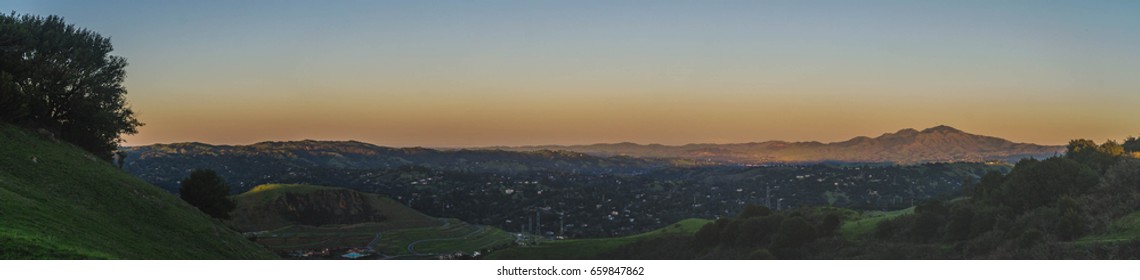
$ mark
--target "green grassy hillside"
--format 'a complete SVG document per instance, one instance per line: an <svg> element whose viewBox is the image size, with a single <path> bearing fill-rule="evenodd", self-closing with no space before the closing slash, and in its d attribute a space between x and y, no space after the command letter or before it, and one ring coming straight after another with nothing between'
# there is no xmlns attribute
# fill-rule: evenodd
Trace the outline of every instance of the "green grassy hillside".
<svg viewBox="0 0 1140 280"><path fill-rule="evenodd" d="M893 211L870 211L851 218L843 223L839 229L840 235L849 240L860 240L864 239L872 233L877 225L881 222L889 220L906 215L914 214L914 207L907 208Z"/></svg>
<svg viewBox="0 0 1140 280"><path fill-rule="evenodd" d="M470 253L474 251L499 247L514 243L515 236L495 227L469 224L456 219L441 219L428 216L381 195L340 188L308 185L282 184L269 184L259 186L233 197L237 208L233 214L235 227L253 232L259 243L279 252L315 250L342 248L368 248L388 258L414 258L461 252ZM289 209L312 208L316 205L332 203L343 209L370 209L383 216L382 221L323 225L319 226L305 225L292 221L281 212L282 207ZM293 203L304 200L307 205L282 205L285 195L295 196ZM319 199L334 199L337 201L315 201ZM367 204L367 208L360 206L353 203Z"/></svg>
<svg viewBox="0 0 1140 280"><path fill-rule="evenodd" d="M496 251L489 255L487 259L594 259L601 254L627 244L642 240L670 235L691 235L711 221L702 219L686 219L674 224L652 231L635 235L611 238L560 240L545 242L533 246L517 247Z"/></svg>
<svg viewBox="0 0 1140 280"><path fill-rule="evenodd" d="M363 198L363 202L366 206L384 216L384 220L371 227L380 230L385 230L420 227L426 227L438 225L438 221L434 218L421 213L385 196L371 193L363 193L348 189L320 186L292 184L267 184L258 186L247 192L234 196L233 199L237 207L232 214L235 227L245 231L256 231L273 230L290 226L296 226L297 224L282 216L272 204L286 194L303 195L320 191L350 193ZM329 204L346 203L343 201L334 201Z"/></svg>
<svg viewBox="0 0 1140 280"><path fill-rule="evenodd" d="M1135 212L1118 219L1114 221L1110 224L1107 232L1098 234L1092 234L1075 241L1079 244L1089 244L1107 242L1128 242L1140 238L1140 212Z"/></svg>
<svg viewBox="0 0 1140 280"><path fill-rule="evenodd" d="M50 140L46 137L5 124L0 124L0 231L0 259L257 259L276 258L273 254L170 194L121 171L109 163L102 161L74 146Z"/></svg>

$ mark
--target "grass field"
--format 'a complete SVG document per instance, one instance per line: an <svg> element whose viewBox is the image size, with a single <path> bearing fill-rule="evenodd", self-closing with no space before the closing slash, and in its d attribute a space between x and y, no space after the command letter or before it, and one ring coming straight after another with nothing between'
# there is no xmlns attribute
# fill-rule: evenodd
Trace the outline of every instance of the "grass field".
<svg viewBox="0 0 1140 280"><path fill-rule="evenodd" d="M376 254L392 257L416 257L460 253L470 254L476 250L500 247L514 244L515 237L510 233L496 228L470 224L454 219L436 219L407 207L390 198L370 193L361 193L369 206L384 215L385 221L352 224L322 225L318 227L296 224L275 213L268 205L286 193L305 193L319 191L355 191L346 189L295 184L265 184L234 197L238 208L235 214L235 227L248 229L273 228L269 230L253 230L259 243L277 252L289 252L293 250L318 250L328 248L372 248Z"/></svg>
<svg viewBox="0 0 1140 280"><path fill-rule="evenodd" d="M386 232L376 246L377 251L390 255L444 254L458 252L470 252L514 243L515 235L494 227L469 225L458 220L450 219L444 226L430 228L421 228Z"/></svg>
<svg viewBox="0 0 1140 280"><path fill-rule="evenodd" d="M391 229L386 225L378 223L367 223L343 226L312 227L308 226L290 226L271 231L259 232L257 242L277 251L322 249L326 248L365 247L369 245L377 252L383 255L395 257L410 257L420 255L434 255L461 252L469 253L479 250L493 248L514 243L514 235L494 227L478 225L471 225L455 219L439 219L437 225L426 227Z"/></svg>
<svg viewBox="0 0 1140 280"><path fill-rule="evenodd" d="M1111 223L1107 233L1099 234L1094 234L1086 236L1075 241L1077 244L1089 243L1112 242L1122 242L1131 241L1136 239L1140 239L1140 212L1134 212Z"/></svg>
<svg viewBox="0 0 1140 280"><path fill-rule="evenodd" d="M611 238L582 239L550 241L531 246L510 248L493 252L486 258L494 259L592 259L600 254L639 240L669 235L681 234L690 235L711 221L702 219L686 219L674 224L652 231L635 235Z"/></svg>
<svg viewBox="0 0 1140 280"><path fill-rule="evenodd" d="M0 234L0 259L253 259L276 258L273 254L165 191L138 179L70 144L55 142L43 136L0 123Z"/></svg>
<svg viewBox="0 0 1140 280"><path fill-rule="evenodd" d="M338 188L308 185L268 184L256 187L249 191L233 197L239 209L235 212L235 226L242 228L272 227L274 229L254 231L258 242L276 251L317 250L328 248L356 248L369 247L384 256L410 258L460 252L470 253L474 251L514 244L515 236L495 227L468 224L456 219L441 219L430 217L384 196L368 193L360 193L371 207L386 217L384 221L344 225L308 226L295 224L274 213L267 205L286 193L301 194L319 191L354 191ZM252 225L247 223L257 221Z"/></svg>
<svg viewBox="0 0 1140 280"><path fill-rule="evenodd" d="M840 235L849 240L862 240L873 232L878 223L898 217L914 213L914 207L886 212L880 211L871 211L865 212L844 222L840 228Z"/></svg>

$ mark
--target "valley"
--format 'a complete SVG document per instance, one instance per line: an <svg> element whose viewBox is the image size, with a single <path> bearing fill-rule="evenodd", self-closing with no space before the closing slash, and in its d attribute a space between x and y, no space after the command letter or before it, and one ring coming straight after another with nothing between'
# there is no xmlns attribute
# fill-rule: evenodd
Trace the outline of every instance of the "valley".
<svg viewBox="0 0 1140 280"><path fill-rule="evenodd" d="M1132 154L1087 142L1074 141L1065 156L1038 160L896 164L888 162L852 162L741 164L694 160L595 155L562 151L444 151L424 149L390 149L357 142L300 141L240 146L181 144L127 148L124 169L174 194L183 173L195 169L217 170L232 187L229 199L236 205L227 220L212 220L250 248L241 250L291 259L585 259L885 258L925 256L941 258L1042 256L1019 246L1031 240L1059 248L1051 254L1088 258L1128 253L1134 250L1136 210L1127 198L1140 195L1127 187L1134 179ZM61 247L60 233L44 234L7 228L10 252L53 258L131 258L80 247ZM1089 225L1059 233L1061 243L1022 236L992 237L987 232L1005 232L1036 223L1051 233L1077 217L1070 213L1059 223L1041 221L1040 211L1077 211ZM1094 208L1057 205L1055 194L1037 192L1064 191L1049 175L1087 186L1067 192L1084 201L1102 201ZM999 242L998 250L980 255L936 244L950 240L960 245ZM34 163L52 159L50 145L13 150ZM18 128L6 131L18 143L42 143ZM33 194L7 187L19 195L4 199L17 202ZM102 174L120 172L110 165L94 162ZM820 250L829 246L843 248L833 255ZM990 217L1018 220L1016 224L1005 224ZM1058 171L1025 171L1033 168L1054 168ZM973 223L966 232L960 219ZM1110 189L1130 196L1112 196ZM1095 149L1072 152L1084 145Z"/></svg>
<svg viewBox="0 0 1140 280"><path fill-rule="evenodd" d="M361 162L400 162L388 156L357 151L354 147L367 146L359 143L303 141L277 144L280 149L257 152L257 148L248 146L220 147L201 146L188 150L172 150L162 146L129 149L125 170L174 191L181 175L176 171L203 168L218 170L239 192L261 184L309 184L341 187L368 193L382 194L428 215L452 218L550 238L614 237L649 231L688 218L710 219L735 213L747 204L763 205L776 209L824 205L871 210L902 209L932 198L951 197L960 193L962 183L978 179L989 171L1008 172L1010 164L998 162L931 163L911 165L876 163L776 164L759 166L723 165L676 166L655 160L599 157L565 152L545 152L541 158L530 152L496 152L506 156L473 158L460 155L446 163L442 160L388 167L366 164ZM491 162L502 166L519 165L527 168L501 169L481 169ZM349 160L358 164L344 166ZM425 151L421 153L448 153Z"/></svg>
<svg viewBox="0 0 1140 280"><path fill-rule="evenodd" d="M238 206L230 223L252 239L287 258L467 258L476 257L509 258L590 258L609 254L625 246L691 234L707 221L735 216L751 205L779 211L803 211L817 207L848 209L839 235L851 240L866 240L882 221L913 214L915 206L933 200L947 200L969 194L967 187L981 181L986 174L1008 174L1014 165L1004 160L941 162L933 156L928 163L900 164L879 161L857 162L829 159L814 163L736 163L694 158L635 157L559 151L447 150L387 148L359 142L294 141L260 143L248 146L219 146L197 143L171 144L126 148L125 169L173 192L181 170L205 168L219 171L240 193L232 197ZM947 126L885 135L871 142L892 141L911 150L951 150L963 154L965 150L930 137L973 138L999 143L988 152L967 153L965 158L981 159L1024 151L1025 147L1057 148L1042 146L1018 146L996 138L967 134ZM675 226L682 230L663 236L651 232L670 232Z"/></svg>
<svg viewBox="0 0 1140 280"><path fill-rule="evenodd" d="M431 279L500 279L521 276L637 275L641 278L921 278L1100 279L1129 275L1134 267L1122 262L989 263L795 262L736 262L744 260L1140 260L1140 139L1137 135L1140 74L1140 1L589 1L87 1L5 1L0 18L0 273L8 278L86 279L291 279L383 277ZM37 260L126 260L111 262L54 262Z"/></svg>
<svg viewBox="0 0 1140 280"><path fill-rule="evenodd" d="M1018 144L942 126L919 131L908 129L875 137L823 145L826 156L803 161L771 158L745 162L665 153L680 147L614 145L557 147L576 150L465 150L395 149L354 142L268 142L247 146L217 146L202 144L174 144L128 148L125 169L162 186L171 186L179 171L200 168L219 170L240 190L250 189L233 197L239 206L233 223L282 256L297 258L335 258L346 249L364 253L371 258L586 259L609 258L892 258L912 254L957 258L973 253L942 249L935 244L897 244L899 240L930 242L930 238L912 239L918 229L932 235L946 234L952 240L977 237L955 221L978 211L1023 220L1032 218L991 206L992 200L977 200L1004 175L1018 181L1035 162L1078 166L1056 155L1067 147ZM1099 245L1105 242L1132 240L1132 220L1115 212L1101 217L1121 220L1103 222L1076 243L1061 243L1064 254L1075 255L1073 246L1089 246L1097 250L1131 250ZM1069 145L1067 156L1102 172L1125 152L1079 141ZM1012 203L1021 191L1036 200L1032 184L1018 183L995 195L994 202ZM1031 256L1013 243L987 255L993 256ZM801 228L803 238L782 237L782 227ZM830 255L812 246L838 246L851 251ZM1075 145L1089 145L1095 154L1072 154ZM626 152L606 152L589 147L630 147ZM1113 209L1136 211L1125 203ZM870 247L883 242L897 249ZM929 219L949 224L933 227ZM1059 225L1047 223L1041 226L1051 230ZM952 214L948 207L970 214ZM745 213L766 213L772 215L757 217ZM312 185L336 186L344 189L331 189ZM1041 173L1030 178L1054 176ZM895 152L910 156L898 159Z"/></svg>

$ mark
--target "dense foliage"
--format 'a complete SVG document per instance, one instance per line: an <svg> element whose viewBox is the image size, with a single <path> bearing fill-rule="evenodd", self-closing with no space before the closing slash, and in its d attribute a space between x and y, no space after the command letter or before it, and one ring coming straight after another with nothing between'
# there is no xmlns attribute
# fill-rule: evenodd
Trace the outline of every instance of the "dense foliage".
<svg viewBox="0 0 1140 280"><path fill-rule="evenodd" d="M1140 138L1134 137L1134 136L1126 139L1122 146L1125 152L1130 153L1140 153Z"/></svg>
<svg viewBox="0 0 1140 280"><path fill-rule="evenodd" d="M142 125L135 117L124 98L126 91L122 84L125 77L126 59L110 54L113 49L109 39L89 30L78 28L57 16L40 17L28 15L18 16L14 14L0 15L0 121L45 130L106 160L110 160L123 135L137 133L136 128Z"/></svg>
<svg viewBox="0 0 1140 280"><path fill-rule="evenodd" d="M181 187L179 193L181 198L210 216L221 219L230 219L230 214L236 207L233 201L229 198L230 186L225 183L214 171L206 169L199 169L191 172L189 176L181 181Z"/></svg>

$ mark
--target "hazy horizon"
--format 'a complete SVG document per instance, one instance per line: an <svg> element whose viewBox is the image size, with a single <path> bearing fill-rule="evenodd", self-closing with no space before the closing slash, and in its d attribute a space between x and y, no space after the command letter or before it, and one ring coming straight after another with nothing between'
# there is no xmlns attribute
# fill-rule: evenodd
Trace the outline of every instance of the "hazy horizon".
<svg viewBox="0 0 1140 280"><path fill-rule="evenodd" d="M586 143L554 144L536 144L469 146L425 146L421 145L407 146L398 146L388 145L355 139L314 139L310 138L265 140L243 143L218 143L195 141L167 142L163 143L154 143L135 145L126 145L123 147L137 147L158 144L199 143L212 145L235 146L251 145L266 142L288 142L311 141L342 142L350 142L354 141L381 146L397 148L420 148L443 149L477 149L507 147L511 148L526 147L559 146L597 145L608 144L623 144L630 143L640 145L662 145L666 146L703 145L745 144L750 143L777 142L787 142L791 143L802 142L821 142L825 144L847 141L859 137L868 137L873 138L881 136L885 134L893 134L908 129L913 129L919 131L934 127L927 127L923 128L903 128L896 131L882 132L884 133L873 135L860 135L852 136L842 140L832 141L804 140L795 141L776 139L762 140L743 142L699 142L674 144L652 143L646 143L627 141ZM1035 144L1045 146L1062 146L1068 143L1052 144L1047 144L1011 141L1020 144ZM1010 140L999 136L991 135L980 135L1000 138ZM1121 142L1123 139L1107 139ZM969 131L961 131L970 134L976 134ZM957 129L956 127L948 126Z"/></svg>
<svg viewBox="0 0 1140 280"><path fill-rule="evenodd" d="M910 128L921 129L944 124L975 134L993 136L1021 143L1061 145L1071 139L1116 140L1140 133L1140 93L1140 2L894 1L776 1L758 2L598 1L554 2L508 1L458 2L378 1L324 3L301 1L261 2L13 1L0 10L39 15L59 15L75 25L110 37L118 55L127 58L127 99L145 126L124 145L184 142L237 144L300 139L353 140L394 147L468 147L584 144L630 142L642 144L737 143L772 141L835 142Z"/></svg>

